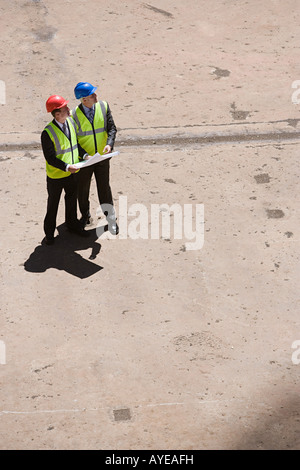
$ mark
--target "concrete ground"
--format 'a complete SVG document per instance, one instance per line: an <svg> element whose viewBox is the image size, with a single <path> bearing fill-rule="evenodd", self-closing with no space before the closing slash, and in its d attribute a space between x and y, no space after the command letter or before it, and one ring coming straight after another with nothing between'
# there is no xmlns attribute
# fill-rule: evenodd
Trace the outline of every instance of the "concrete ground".
<svg viewBox="0 0 300 470"><path fill-rule="evenodd" d="M103 449L107 450L300 449L299 395L300 349L298 285L299 273L299 213L298 184L299 172L298 93L299 7L296 1L187 1L158 0L154 3L86 1L0 1L2 41L1 45L0 108L1 224L0 435L1 449ZM63 199L60 206L56 244L50 247L41 244L46 203L45 166L40 146L40 132L50 119L45 110L45 99L57 92L77 105L72 92L77 81L89 81L99 87L98 97L109 102L118 130L115 149L121 154L111 160L111 183L118 216L122 215L125 200L127 229L114 238L96 228L104 224L93 183L91 193L93 222L89 239L82 239L65 232ZM204 245L189 251L187 236L177 240L173 231L153 240L151 211L158 203L163 217L170 207L192 208L195 228L197 207L204 207ZM171 228L176 214L169 215Z"/></svg>

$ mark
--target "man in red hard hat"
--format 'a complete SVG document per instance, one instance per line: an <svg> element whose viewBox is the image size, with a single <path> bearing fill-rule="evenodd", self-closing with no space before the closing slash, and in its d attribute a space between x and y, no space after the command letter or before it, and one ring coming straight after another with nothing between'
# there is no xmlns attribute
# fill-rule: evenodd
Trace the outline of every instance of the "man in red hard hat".
<svg viewBox="0 0 300 470"><path fill-rule="evenodd" d="M117 131L108 103L104 101L98 101L95 91L98 88L87 82L79 82L75 87L74 92L76 99L80 99L81 103L72 111L72 117L74 121L76 129L80 157L92 156L96 153L103 154L108 154L112 152ZM82 222L83 226L89 223L91 218L89 196L91 180L94 173L96 183L99 202L108 222L108 230L114 235L118 234L119 229L116 220L116 216L113 204L113 199L110 184L110 158L92 165L85 167L80 170L78 187L78 198L79 206L82 216Z"/></svg>
<svg viewBox="0 0 300 470"><path fill-rule="evenodd" d="M77 218L77 200L78 170L75 165L79 160L76 132L73 120L69 118L70 111L67 105L69 102L59 95L51 95L46 102L46 111L52 114L53 119L44 129L41 135L41 142L46 164L48 198L47 203L47 211L44 221L45 243L51 246L54 242L54 235L56 227L56 221L59 203L63 189L65 193L65 220L68 230L82 236L86 236L90 234L84 230Z"/></svg>

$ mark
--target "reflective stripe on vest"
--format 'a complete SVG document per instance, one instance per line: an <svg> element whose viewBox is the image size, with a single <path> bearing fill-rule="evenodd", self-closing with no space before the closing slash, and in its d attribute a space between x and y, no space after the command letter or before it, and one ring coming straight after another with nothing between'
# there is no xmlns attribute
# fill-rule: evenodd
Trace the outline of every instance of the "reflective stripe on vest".
<svg viewBox="0 0 300 470"><path fill-rule="evenodd" d="M70 141L61 129L51 122L45 128L52 141L53 142L57 158L67 164L74 164L79 162L78 149L75 126L73 121L68 118L67 121L69 123L70 137ZM67 177L71 175L71 173L59 169L51 165L46 161L46 170L47 176L53 179L57 179Z"/></svg>
<svg viewBox="0 0 300 470"><path fill-rule="evenodd" d="M93 155L97 152L102 153L107 141L107 102L100 101L95 104L95 113L93 123L92 125L78 105L75 110L72 111L72 116L77 127L77 138L80 145L89 155Z"/></svg>

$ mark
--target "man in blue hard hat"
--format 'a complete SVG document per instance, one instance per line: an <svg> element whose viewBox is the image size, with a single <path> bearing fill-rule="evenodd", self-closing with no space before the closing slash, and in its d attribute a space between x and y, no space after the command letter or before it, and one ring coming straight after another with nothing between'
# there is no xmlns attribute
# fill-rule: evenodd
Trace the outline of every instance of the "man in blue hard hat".
<svg viewBox="0 0 300 470"><path fill-rule="evenodd" d="M79 152L79 156L84 159L97 153L101 154L108 154L112 152L117 131L108 103L104 101L98 101L95 91L98 88L87 82L79 82L74 89L76 99L80 99L81 103L72 111L72 117L75 123L76 128ZM109 231L113 234L118 234L119 229L117 224L109 178L110 176L110 157L100 162L83 168L79 171L78 194L78 198L79 208L82 215L81 219L83 226L90 223L91 219L89 196L91 180L93 174L95 175L98 197L100 205L107 219Z"/></svg>

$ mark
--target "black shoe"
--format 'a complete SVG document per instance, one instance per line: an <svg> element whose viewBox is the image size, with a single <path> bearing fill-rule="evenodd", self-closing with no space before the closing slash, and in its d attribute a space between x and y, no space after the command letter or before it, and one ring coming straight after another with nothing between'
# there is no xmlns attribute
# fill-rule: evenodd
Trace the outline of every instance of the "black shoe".
<svg viewBox="0 0 300 470"><path fill-rule="evenodd" d="M91 216L85 216L87 217L82 216L80 220L80 223L83 228L87 225L90 225L92 222Z"/></svg>
<svg viewBox="0 0 300 470"><path fill-rule="evenodd" d="M55 241L54 237L45 237L43 241L46 245L53 245Z"/></svg>

